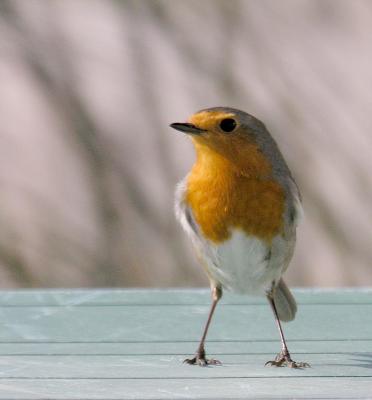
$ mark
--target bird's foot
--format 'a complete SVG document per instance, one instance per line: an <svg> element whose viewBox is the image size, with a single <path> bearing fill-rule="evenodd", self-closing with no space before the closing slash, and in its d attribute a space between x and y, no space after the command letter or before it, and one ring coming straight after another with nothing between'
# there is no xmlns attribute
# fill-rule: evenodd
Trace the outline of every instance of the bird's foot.
<svg viewBox="0 0 372 400"><path fill-rule="evenodd" d="M206 366L211 365L222 365L222 364L219 360L213 359L207 359L204 350L200 351L198 351L195 356L196 357L186 359L182 362L192 365Z"/></svg>
<svg viewBox="0 0 372 400"><path fill-rule="evenodd" d="M311 367L309 366L311 365L305 362L296 362L292 360L290 355L288 351L282 350L273 361L269 361L265 363L265 366L271 366L282 367L286 366L290 368L294 368L299 369Z"/></svg>
<svg viewBox="0 0 372 400"><path fill-rule="evenodd" d="M204 357L200 357L196 355L195 357L187 359L186 359L182 362L192 365L206 366L211 365L222 365L222 364L219 360L213 359L208 359Z"/></svg>

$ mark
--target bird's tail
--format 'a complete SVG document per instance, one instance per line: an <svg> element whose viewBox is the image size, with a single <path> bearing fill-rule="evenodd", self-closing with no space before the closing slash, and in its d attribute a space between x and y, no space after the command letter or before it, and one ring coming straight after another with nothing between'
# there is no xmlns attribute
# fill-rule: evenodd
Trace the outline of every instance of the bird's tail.
<svg viewBox="0 0 372 400"><path fill-rule="evenodd" d="M296 314L297 308L296 302L288 287L282 279L280 279L279 283L275 289L274 296L274 301L278 314L280 321L290 321L294 319Z"/></svg>

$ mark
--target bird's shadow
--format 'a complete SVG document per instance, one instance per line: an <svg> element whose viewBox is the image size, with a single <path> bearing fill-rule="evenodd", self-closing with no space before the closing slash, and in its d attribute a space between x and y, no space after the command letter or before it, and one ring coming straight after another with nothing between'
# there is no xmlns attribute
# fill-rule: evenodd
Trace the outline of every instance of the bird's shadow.
<svg viewBox="0 0 372 400"><path fill-rule="evenodd" d="M359 367L368 369L372 369L372 353L368 352L368 353L357 352L355 353L349 353L350 355L350 363L340 363L326 364L329 365L334 365L352 367Z"/></svg>

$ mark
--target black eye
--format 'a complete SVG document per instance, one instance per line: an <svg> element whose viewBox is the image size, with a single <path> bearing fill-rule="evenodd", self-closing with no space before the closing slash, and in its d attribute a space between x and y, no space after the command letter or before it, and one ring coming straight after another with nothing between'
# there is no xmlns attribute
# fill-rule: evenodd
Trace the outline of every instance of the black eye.
<svg viewBox="0 0 372 400"><path fill-rule="evenodd" d="M220 127L222 131L227 132L231 132L236 128L236 124L237 125L235 120L231 118L225 118L227 119L223 119L220 123Z"/></svg>

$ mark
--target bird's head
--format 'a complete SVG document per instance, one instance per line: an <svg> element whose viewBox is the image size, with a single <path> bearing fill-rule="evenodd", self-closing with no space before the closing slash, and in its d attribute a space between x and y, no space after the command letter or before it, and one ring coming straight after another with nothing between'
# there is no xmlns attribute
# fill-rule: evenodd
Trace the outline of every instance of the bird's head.
<svg viewBox="0 0 372 400"><path fill-rule="evenodd" d="M216 153L228 160L243 170L247 168L251 170L254 165L259 164L267 171L268 167L267 163L262 153L260 143L269 135L263 123L254 117L242 111L231 108L223 107L218 107L201 110L192 115L186 123L173 123L169 126L190 135L198 154L209 153Z"/></svg>

